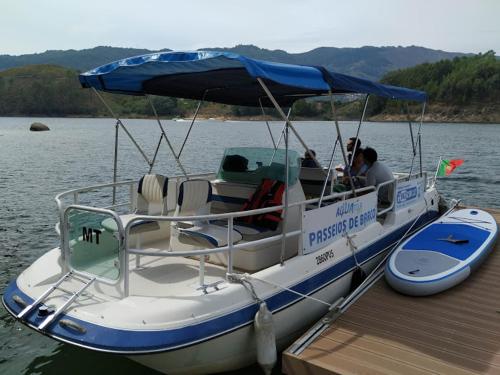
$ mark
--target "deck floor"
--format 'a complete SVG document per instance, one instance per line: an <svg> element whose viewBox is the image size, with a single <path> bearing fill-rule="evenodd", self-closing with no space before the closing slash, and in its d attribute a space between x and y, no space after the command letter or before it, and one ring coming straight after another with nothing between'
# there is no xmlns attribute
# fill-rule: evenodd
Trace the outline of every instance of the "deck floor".
<svg viewBox="0 0 500 375"><path fill-rule="evenodd" d="M461 284L445 292L429 297L409 297L394 292L383 279L379 281L330 327L297 356L285 351L283 355L283 372L290 374L500 374L500 240L492 253L480 268ZM488 210L495 218L500 223L500 210Z"/></svg>

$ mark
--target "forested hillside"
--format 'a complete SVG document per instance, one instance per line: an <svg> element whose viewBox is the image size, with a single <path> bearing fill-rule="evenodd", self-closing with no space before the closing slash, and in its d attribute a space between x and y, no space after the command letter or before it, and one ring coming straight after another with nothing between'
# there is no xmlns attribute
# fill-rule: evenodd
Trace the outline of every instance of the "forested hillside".
<svg viewBox="0 0 500 375"><path fill-rule="evenodd" d="M451 60L445 60L432 64L426 63L410 68L391 72L384 76L381 81L385 83L419 89L427 92L429 96L429 115L441 117L450 120L460 121L460 118L469 118L469 120L492 122L500 122L500 60L496 57L494 51L467 57L458 57ZM387 102L378 110L389 114L396 112L397 104Z"/></svg>
<svg viewBox="0 0 500 375"><path fill-rule="evenodd" d="M500 122L500 60L491 52L481 55L457 58L395 71L384 76L382 82L423 90L429 93L428 120L441 121L455 121ZM77 71L52 65L34 65L6 70L0 73L0 116L109 116L106 109L92 91L80 87ZM106 99L121 117L144 117L151 116L152 112L148 102L144 98L105 94ZM168 98L152 97L159 114L165 117L187 117L193 113L196 103L190 100ZM240 118L254 118L260 115L260 109L205 103L202 108L201 116L207 117ZM376 120L403 120L401 102L372 98L370 102L368 116ZM319 101L299 101L294 106L293 113L296 118L308 118L325 119L330 118L328 103ZM360 115L361 105L360 101L351 103L339 103L339 112L344 119L353 119ZM420 113L417 105L409 106L413 114Z"/></svg>

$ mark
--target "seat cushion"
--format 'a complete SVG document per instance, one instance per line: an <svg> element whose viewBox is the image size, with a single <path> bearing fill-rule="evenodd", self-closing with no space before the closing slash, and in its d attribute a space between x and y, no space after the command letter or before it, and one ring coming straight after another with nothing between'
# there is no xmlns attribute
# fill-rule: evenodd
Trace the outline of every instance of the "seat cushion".
<svg viewBox="0 0 500 375"><path fill-rule="evenodd" d="M219 247L225 246L228 244L227 239L227 235L228 231L225 227L214 225L209 224L205 225L201 225L195 226L188 228L179 228L179 232L186 235L200 239L204 239L214 246ZM237 231L233 229L233 244L237 243L242 239L242 235Z"/></svg>
<svg viewBox="0 0 500 375"><path fill-rule="evenodd" d="M157 221L140 220L133 223L130 229L130 234L144 233L161 229ZM116 222L113 218L108 218L100 222L104 229L110 232L117 232L118 228ZM135 217L138 215L130 214L126 215L121 215L120 218L122 222L124 229L128 223Z"/></svg>

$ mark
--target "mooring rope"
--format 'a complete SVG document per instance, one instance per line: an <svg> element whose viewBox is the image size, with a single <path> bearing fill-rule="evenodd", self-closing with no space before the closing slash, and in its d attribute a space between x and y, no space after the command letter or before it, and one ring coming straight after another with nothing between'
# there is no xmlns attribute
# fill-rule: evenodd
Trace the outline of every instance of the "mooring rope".
<svg viewBox="0 0 500 375"><path fill-rule="evenodd" d="M322 300L299 292L289 288L276 283L253 276L247 273L241 274L237 274L233 273L228 275L234 281L242 283L245 287L245 282L251 285L252 292L255 293L255 289L249 280L258 281L281 289L298 295L303 298L308 299L320 303L329 307L332 305L327 302Z"/></svg>

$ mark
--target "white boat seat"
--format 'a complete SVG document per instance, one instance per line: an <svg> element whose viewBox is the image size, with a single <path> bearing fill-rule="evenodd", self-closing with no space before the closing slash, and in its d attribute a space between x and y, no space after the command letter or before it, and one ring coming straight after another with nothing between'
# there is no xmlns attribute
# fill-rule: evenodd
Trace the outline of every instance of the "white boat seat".
<svg viewBox="0 0 500 375"><path fill-rule="evenodd" d="M130 235L134 234L143 233L154 231L160 229L158 222L154 221L144 220L140 220L133 223L130 229ZM107 231L114 233L118 231L118 228L116 222L113 218L107 218L101 222L102 227ZM120 218L122 222L124 228L133 218L139 216L135 214L127 214L125 215L121 215Z"/></svg>
<svg viewBox="0 0 500 375"><path fill-rule="evenodd" d="M172 248L192 247L201 241L206 242L211 246L216 247L227 246L227 228L213 224L204 220L194 220L192 221L174 222L171 239L171 244ZM210 206L212 199L212 188L209 180L193 179L182 182L179 188L179 195L176 210L174 216L191 216L206 215L210 213ZM242 239L241 233L233 229L233 243L236 243Z"/></svg>
<svg viewBox="0 0 500 375"><path fill-rule="evenodd" d="M137 192L137 199L135 213L131 214L121 215L120 216L124 229L129 221L139 215L162 215L166 213L168 178L162 175L154 174L146 174L139 180ZM155 231L160 229L159 223L155 221L143 220L134 222L130 230L130 235ZM100 223L106 231L113 232L118 232L117 224L113 218L107 218Z"/></svg>
<svg viewBox="0 0 500 375"><path fill-rule="evenodd" d="M167 211L167 200L168 178L162 175L156 174L145 174L140 180L138 185L137 196L136 214L153 215L164 215Z"/></svg>

